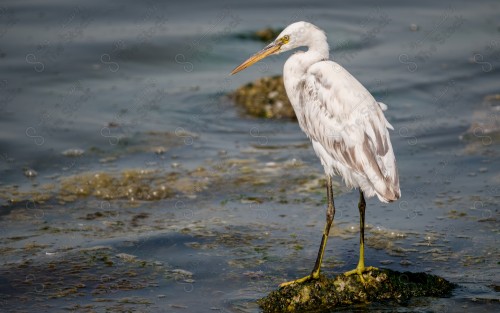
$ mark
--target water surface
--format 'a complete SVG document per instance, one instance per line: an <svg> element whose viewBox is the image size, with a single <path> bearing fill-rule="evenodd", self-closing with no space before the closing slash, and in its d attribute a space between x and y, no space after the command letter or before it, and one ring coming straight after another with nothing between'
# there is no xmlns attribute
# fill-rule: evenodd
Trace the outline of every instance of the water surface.
<svg viewBox="0 0 500 313"><path fill-rule="evenodd" d="M324 219L325 200L322 169L303 133L294 122L256 119L242 115L225 95L251 80L280 73L287 54L272 57L235 76L227 76L234 67L265 44L238 36L266 27L282 28L296 20L310 20L327 32L333 57L359 79L378 99L389 106L386 116L395 129L391 134L400 172L402 198L394 204L383 204L372 198L368 202L366 263L398 270L424 271L440 275L461 285L450 299L419 299L404 307L373 305L359 309L389 312L487 312L498 310L498 259L499 141L476 117L485 111L487 124L499 124L498 110L484 111L496 103L484 97L499 93L500 43L499 4L494 1L475 2L359 3L266 1L248 3L212 2L98 2L36 1L19 3L12 1L0 5L0 147L1 233L0 302L7 311L49 310L54 311L122 311L126 309L152 312L205 311L258 312L255 300L274 290L280 282L308 274L314 262ZM358 259L357 192L346 190L337 178L335 227L326 252L324 272L331 275L354 268Z"/></svg>

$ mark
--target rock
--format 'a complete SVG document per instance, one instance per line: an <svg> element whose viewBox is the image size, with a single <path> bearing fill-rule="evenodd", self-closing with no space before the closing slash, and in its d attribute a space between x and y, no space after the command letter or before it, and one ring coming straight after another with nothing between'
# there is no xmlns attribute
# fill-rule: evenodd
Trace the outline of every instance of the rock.
<svg viewBox="0 0 500 313"><path fill-rule="evenodd" d="M284 118L289 119L296 119L295 114L286 94L282 76L275 76L261 78L253 82L239 88L233 93L230 96L236 103L244 108L247 114L256 117L273 118L280 119Z"/></svg>
<svg viewBox="0 0 500 313"><path fill-rule="evenodd" d="M342 274L330 279L321 275L320 279L284 287L272 292L267 296L257 301L259 305L265 312L322 312L336 307L370 303L371 302L388 302L403 303L413 297L444 297L449 296L456 285L440 277L424 273L399 272L386 269L378 269L364 273L365 284L362 283L357 275L346 276Z"/></svg>
<svg viewBox="0 0 500 313"><path fill-rule="evenodd" d="M125 253L118 253L120 254L116 254L116 257L128 262L134 262L137 257L137 256Z"/></svg>
<svg viewBox="0 0 500 313"><path fill-rule="evenodd" d="M409 25L411 26L409 27L412 32L414 32L418 31L420 27L416 24L413 23Z"/></svg>
<svg viewBox="0 0 500 313"><path fill-rule="evenodd" d="M264 42L268 42L275 39L281 32L284 29L275 29L268 27L254 32L237 34L239 35L236 36L241 39L245 39L256 40Z"/></svg>
<svg viewBox="0 0 500 313"><path fill-rule="evenodd" d="M84 150L79 148L71 148L73 149L68 149L62 152L63 155L69 157L78 157L83 155L84 154Z"/></svg>
<svg viewBox="0 0 500 313"><path fill-rule="evenodd" d="M489 146L500 142L500 94L493 94L485 97L481 103L474 109L472 116L472 122L470 127L464 134L460 136L460 139L469 143L467 150L474 152L482 147ZM475 143L479 145L474 145Z"/></svg>
<svg viewBox="0 0 500 313"><path fill-rule="evenodd" d="M254 38L266 42L273 40L280 34L283 29L273 29L269 27L256 31L254 34Z"/></svg>
<svg viewBox="0 0 500 313"><path fill-rule="evenodd" d="M38 176L38 172L33 169L29 168L24 168L23 171L25 176L29 178L33 178L37 176Z"/></svg>

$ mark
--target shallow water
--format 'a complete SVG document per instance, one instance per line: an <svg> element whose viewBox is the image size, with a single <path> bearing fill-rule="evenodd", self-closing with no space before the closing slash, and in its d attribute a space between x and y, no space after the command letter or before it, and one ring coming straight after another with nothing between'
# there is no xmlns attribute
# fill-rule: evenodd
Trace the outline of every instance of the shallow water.
<svg viewBox="0 0 500 313"><path fill-rule="evenodd" d="M374 199L368 200L366 263L398 270L428 271L461 285L449 299L418 299L403 307L376 304L355 309L359 311L404 312L491 312L499 309L498 282L499 140L483 126L472 126L486 96L498 93L500 58L499 4L494 1L399 4L312 2L198 3L131 2L70 4L66 1L19 3L12 1L0 5L0 186L1 195L0 228L0 302L5 311L122 311L126 309L153 312L192 311L259 312L255 300L274 290L279 283L307 274L313 264L324 220L325 199L321 167L306 139L294 122L255 119L242 115L225 95L241 85L260 77L280 73L287 54L270 58L233 77L227 74L264 43L240 39L238 35L269 26L279 28L297 20L312 21L328 33L332 56L363 83L381 101L389 106L386 116L393 126L392 139L400 171L402 198L394 204L383 204ZM335 224L326 254L324 272L331 275L354 268L358 256L357 192L346 190L337 179ZM488 116L490 122L499 124L499 111Z"/></svg>

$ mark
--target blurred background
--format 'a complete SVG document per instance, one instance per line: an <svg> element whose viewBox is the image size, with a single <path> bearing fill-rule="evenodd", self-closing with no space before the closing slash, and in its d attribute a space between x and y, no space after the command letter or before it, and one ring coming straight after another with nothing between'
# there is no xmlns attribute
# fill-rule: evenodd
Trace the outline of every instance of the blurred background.
<svg viewBox="0 0 500 313"><path fill-rule="evenodd" d="M343 2L337 1L259 1L245 2L85 1L2 1L0 12L0 309L7 312L45 311L236 312L259 312L256 300L277 288L281 282L306 275L313 266L324 221L325 199L323 170L308 141L293 119L265 119L246 115L229 96L237 88L261 77L279 75L289 53L269 58L233 77L227 73L266 44L254 37L255 32L269 27L277 31L296 21L306 20L326 31L333 60L341 64L369 89L378 101L388 104L386 116L395 129L391 134L400 174L402 198L391 205L368 199L366 264L397 270L434 273L461 285L450 299L416 299L407 306L371 305L359 309L381 312L490 312L499 309L498 251L500 90L500 3L496 1ZM354 268L358 257L358 224L357 191L346 189L339 178L335 189L337 211L323 271L330 276Z"/></svg>

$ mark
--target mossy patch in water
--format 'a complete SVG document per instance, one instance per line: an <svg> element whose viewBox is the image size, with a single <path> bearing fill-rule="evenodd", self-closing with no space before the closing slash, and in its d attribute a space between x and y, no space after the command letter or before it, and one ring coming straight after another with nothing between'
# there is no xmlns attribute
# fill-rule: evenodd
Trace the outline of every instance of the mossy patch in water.
<svg viewBox="0 0 500 313"><path fill-rule="evenodd" d="M253 32L237 34L236 36L241 39L247 39L260 41L264 42L268 42L275 39L283 30L282 28L274 29L270 27L267 27Z"/></svg>
<svg viewBox="0 0 500 313"><path fill-rule="evenodd" d="M59 256L47 262L37 262L30 260L26 260L20 263L5 264L0 270L0 275L9 288L2 291L10 297L18 297L22 300L26 295L30 295L31 299L40 303L48 299L59 298L68 298L98 296L106 296L119 292L155 287L168 270L163 266L158 266L155 262L133 258L125 258L109 247L97 247L91 249L87 249Z"/></svg>
<svg viewBox="0 0 500 313"><path fill-rule="evenodd" d="M166 181L161 182L155 181L156 176L154 171L140 170L126 170L117 175L105 172L93 173L86 173L62 178L59 198L64 201L73 200L77 197L82 197L93 196L99 199L112 200L112 199L149 200L157 200L171 197L173 193L172 189L164 184Z"/></svg>
<svg viewBox="0 0 500 313"><path fill-rule="evenodd" d="M492 146L500 143L500 93L496 93L484 97L482 102L476 105L472 114L472 121L468 130L459 137L468 144L463 151L469 154L486 153L484 152L493 153L492 151L484 151Z"/></svg>
<svg viewBox="0 0 500 313"><path fill-rule="evenodd" d="M103 200L156 201L181 195L192 198L202 193L213 195L220 192L226 194L228 190L243 190L250 192L266 193L270 190L289 190L293 188L300 192L323 189L323 186L317 186L318 178L324 177L319 171L315 171L304 164L299 162L285 162L272 165L259 163L256 159L228 159L219 161L207 160L205 165L189 171L181 168L171 172L160 169L131 169L90 172L84 172L68 176L54 177L55 182L46 185L33 186L28 190L21 190L16 185L0 186L0 199L4 199L11 205L19 208L36 209L39 203L47 203L55 200L60 204L66 204L87 198ZM90 220L100 217L97 215L90 215L86 218ZM288 171L291 165L295 171ZM286 172L286 179L282 179Z"/></svg>
<svg viewBox="0 0 500 313"><path fill-rule="evenodd" d="M281 76L265 77L243 86L234 91L230 96L233 100L245 110L247 114L255 117L259 117L281 119L296 119L294 111L286 94L282 75Z"/></svg>
<svg viewBox="0 0 500 313"><path fill-rule="evenodd" d="M424 273L399 272L386 269L368 271L364 274L365 284L362 283L357 275L346 276L339 275L332 279L321 276L320 279L288 286L272 292L267 296L257 301L264 312L322 312L336 307L377 302L388 302L403 303L414 297L444 297L449 296L456 285L440 277Z"/></svg>

